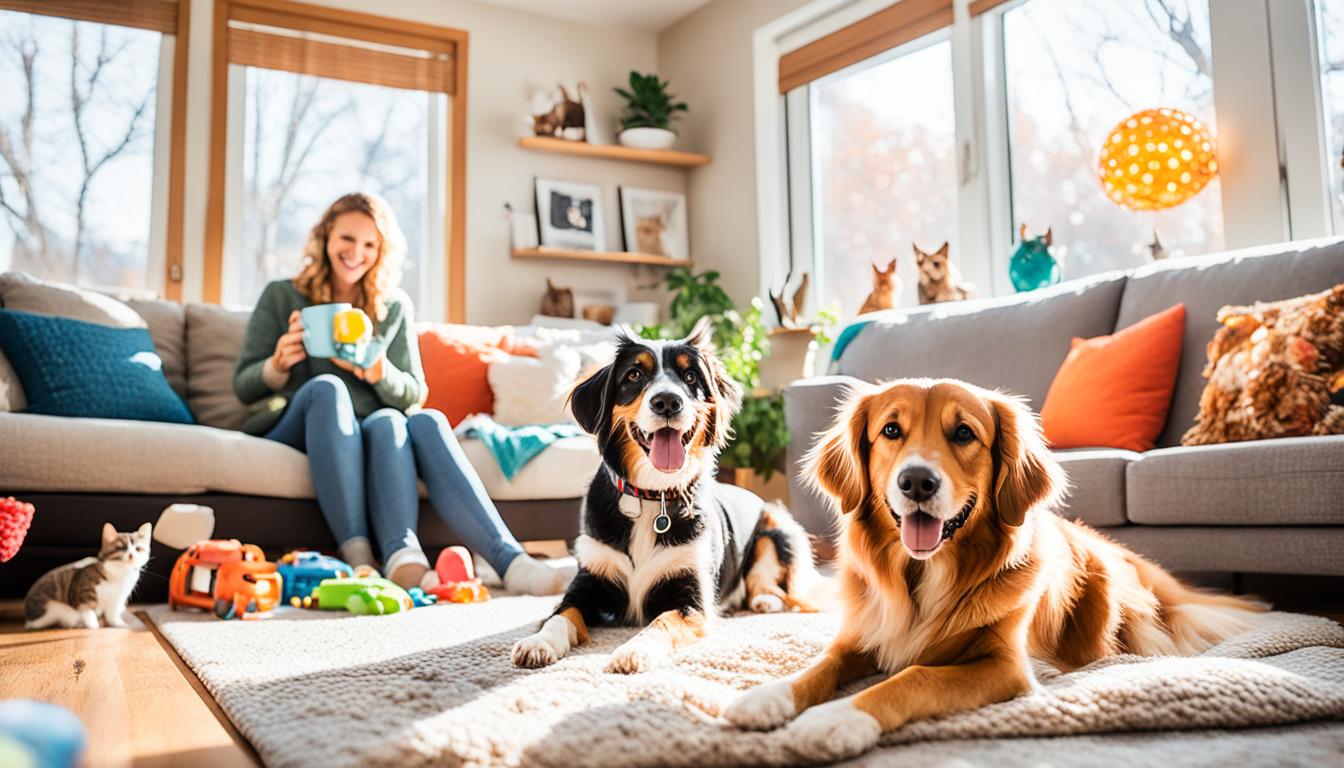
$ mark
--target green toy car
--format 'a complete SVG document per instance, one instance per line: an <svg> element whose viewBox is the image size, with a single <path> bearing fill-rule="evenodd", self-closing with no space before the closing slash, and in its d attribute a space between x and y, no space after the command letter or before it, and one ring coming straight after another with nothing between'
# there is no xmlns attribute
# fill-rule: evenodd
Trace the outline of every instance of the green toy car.
<svg viewBox="0 0 1344 768"><path fill-rule="evenodd" d="M399 586L386 579L374 577L326 578L313 590L309 601L305 601L305 606L327 610L345 610L358 615L383 615L412 610L413 602L411 596Z"/></svg>

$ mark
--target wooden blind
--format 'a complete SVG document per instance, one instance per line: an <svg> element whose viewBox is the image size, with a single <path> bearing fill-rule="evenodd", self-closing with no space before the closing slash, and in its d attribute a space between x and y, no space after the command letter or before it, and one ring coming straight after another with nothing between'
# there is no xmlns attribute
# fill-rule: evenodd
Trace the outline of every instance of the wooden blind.
<svg viewBox="0 0 1344 768"><path fill-rule="evenodd" d="M901 0L894 4L863 19L782 56L779 65L780 92L784 93L805 84L953 24L953 0Z"/></svg>
<svg viewBox="0 0 1344 768"><path fill-rule="evenodd" d="M178 30L178 0L0 0L0 9L100 23L131 27L159 32L168 35L176 34Z"/></svg>
<svg viewBox="0 0 1344 768"><path fill-rule="evenodd" d="M278 0L234 0L229 4L228 61L232 63L390 87L454 94L456 80L456 41L426 33L427 26L399 20Z"/></svg>

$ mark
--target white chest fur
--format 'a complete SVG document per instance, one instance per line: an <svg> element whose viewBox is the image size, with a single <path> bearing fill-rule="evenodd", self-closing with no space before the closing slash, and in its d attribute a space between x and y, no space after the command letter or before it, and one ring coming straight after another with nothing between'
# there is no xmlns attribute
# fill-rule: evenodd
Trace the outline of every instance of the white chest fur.
<svg viewBox="0 0 1344 768"><path fill-rule="evenodd" d="M126 605L140 575L140 568L124 562L104 562L102 566L107 578L95 588L98 605L98 612L112 621L119 618Z"/></svg>

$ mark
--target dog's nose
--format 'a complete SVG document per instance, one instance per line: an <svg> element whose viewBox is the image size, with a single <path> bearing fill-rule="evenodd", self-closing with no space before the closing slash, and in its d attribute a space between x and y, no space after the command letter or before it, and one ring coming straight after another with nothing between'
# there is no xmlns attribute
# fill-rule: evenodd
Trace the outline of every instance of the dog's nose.
<svg viewBox="0 0 1344 768"><path fill-rule="evenodd" d="M918 503L928 500L938 491L941 481L939 474L929 466L915 465L904 468L900 471L897 478L897 486L906 497Z"/></svg>
<svg viewBox="0 0 1344 768"><path fill-rule="evenodd" d="M671 417L679 413L682 408L682 399L674 393L666 392L655 395L651 400L650 406L656 416Z"/></svg>

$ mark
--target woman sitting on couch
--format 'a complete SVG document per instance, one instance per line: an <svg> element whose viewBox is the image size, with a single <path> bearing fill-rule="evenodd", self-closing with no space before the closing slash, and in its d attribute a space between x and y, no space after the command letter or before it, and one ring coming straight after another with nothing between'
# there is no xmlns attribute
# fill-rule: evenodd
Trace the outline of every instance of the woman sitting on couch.
<svg viewBox="0 0 1344 768"><path fill-rule="evenodd" d="M566 587L574 570L553 568L528 556L505 525L461 449L445 416L437 410L417 410L427 392L415 334L411 301L398 287L405 239L387 202L376 195L355 193L336 200L313 227L304 250L304 266L297 278L273 281L265 289L250 320L233 383L242 402L255 405L244 429L307 453L318 503L346 561L355 566L374 564L370 530L378 546L385 575L402 586L433 586L437 581L416 535L419 501L417 475L425 481L434 508L469 549L483 557L502 578L507 590L532 594L558 593ZM326 303L347 303L366 312L384 346L376 360L361 368L339 358L308 359L303 342L300 309Z"/></svg>

